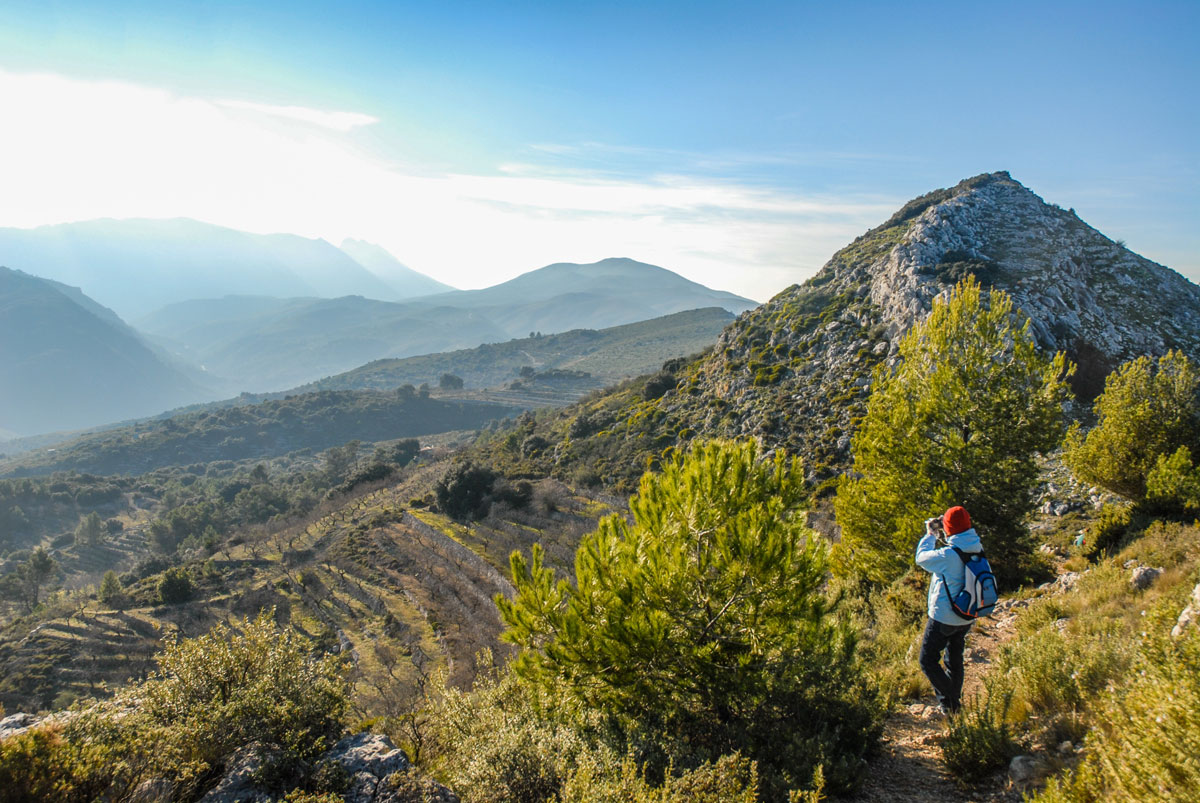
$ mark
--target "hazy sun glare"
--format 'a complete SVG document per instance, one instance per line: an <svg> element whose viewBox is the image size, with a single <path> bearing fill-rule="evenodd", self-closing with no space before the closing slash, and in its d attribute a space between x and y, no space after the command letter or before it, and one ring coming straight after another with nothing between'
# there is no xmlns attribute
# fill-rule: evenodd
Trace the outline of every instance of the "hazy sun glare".
<svg viewBox="0 0 1200 803"><path fill-rule="evenodd" d="M833 250L887 213L894 200L858 203L798 197L773 190L669 174L640 182L597 178L585 174L549 175L533 166L505 165L492 175L418 174L381 159L360 133L381 121L364 113L189 97L127 83L81 81L55 75L0 72L0 99L7 121L0 129L0 168L8 190L0 202L0 221L21 227L103 217L189 217L254 232L290 232L337 242L350 236L380 243L413 268L459 287L485 286L553 261L590 261L608 256L627 256L664 265L706 284L762 299L811 273Z"/></svg>

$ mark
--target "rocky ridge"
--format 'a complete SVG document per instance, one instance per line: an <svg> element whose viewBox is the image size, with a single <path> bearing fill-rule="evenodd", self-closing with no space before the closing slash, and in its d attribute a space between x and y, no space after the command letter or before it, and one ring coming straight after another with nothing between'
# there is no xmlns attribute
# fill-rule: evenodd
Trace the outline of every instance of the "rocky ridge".
<svg viewBox="0 0 1200 803"><path fill-rule="evenodd" d="M1173 347L1200 358L1200 288L1175 272L1136 254L1084 223L1074 212L1047 203L1004 171L975 177L912 200L885 222L837 252L815 276L778 294L766 304L744 313L725 329L711 354L674 372L674 387L648 403L637 398L622 411L609 409L606 415L614 423L593 437L634 437L625 421L653 418L677 436L672 444L648 432L647 444L660 450L697 434L728 437L751 436L805 457L815 476L831 476L847 463L852 432L869 396L874 366L893 363L901 336L962 278L973 274L981 283L1010 293L1040 345L1049 352L1061 350L1080 367L1072 381L1078 397L1087 402L1102 390L1104 378L1117 364L1140 355L1160 355ZM555 452L556 461L568 465L589 450L568 442Z"/></svg>

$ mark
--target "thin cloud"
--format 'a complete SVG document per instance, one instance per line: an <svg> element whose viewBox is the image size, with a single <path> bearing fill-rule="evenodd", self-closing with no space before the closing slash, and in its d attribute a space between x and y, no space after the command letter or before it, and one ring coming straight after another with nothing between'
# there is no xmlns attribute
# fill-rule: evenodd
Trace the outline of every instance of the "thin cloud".
<svg viewBox="0 0 1200 803"><path fill-rule="evenodd" d="M378 118L362 113L338 111L327 111L298 106L281 106L234 100L217 100L217 105L227 108L251 111L280 118L302 122L341 132L347 132L356 128L374 124L379 122Z"/></svg>

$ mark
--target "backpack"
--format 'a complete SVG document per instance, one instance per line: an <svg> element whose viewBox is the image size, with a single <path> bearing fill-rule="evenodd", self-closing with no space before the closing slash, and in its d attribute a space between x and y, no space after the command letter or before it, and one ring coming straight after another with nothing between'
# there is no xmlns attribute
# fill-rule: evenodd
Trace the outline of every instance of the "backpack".
<svg viewBox="0 0 1200 803"><path fill-rule="evenodd" d="M983 552L966 553L956 547L952 547L964 565L964 588L957 595L951 596L944 575L942 579L954 613L963 618L972 619L989 616L999 599L994 576L989 563Z"/></svg>

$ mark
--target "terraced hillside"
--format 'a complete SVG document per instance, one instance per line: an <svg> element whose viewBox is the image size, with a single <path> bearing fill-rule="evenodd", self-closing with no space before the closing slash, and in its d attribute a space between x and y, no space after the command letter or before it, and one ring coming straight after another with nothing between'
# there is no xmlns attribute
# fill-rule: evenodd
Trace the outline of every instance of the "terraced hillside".
<svg viewBox="0 0 1200 803"><path fill-rule="evenodd" d="M100 695L150 671L152 655L173 635L192 636L273 607L277 620L292 624L324 646L344 654L352 663L360 715L400 715L435 669L446 668L452 683L464 684L474 677L475 657L484 648L497 650L500 625L493 596L512 592L506 577L508 553L541 540L558 566L569 566L577 541L603 515L619 506L618 500L574 492L551 480L538 485L524 510L495 505L488 517L467 527L429 509L422 496L445 467L439 464L412 473L404 482L349 499L329 501L303 521L245 531L209 555L183 564L194 590L189 602L163 605L159 596L160 572L138 579L127 574L126 604L117 609L103 605L89 593L55 594L38 612L19 618L0 630L0 703L9 711L60 708L81 696ZM78 557L80 570L96 557L85 551ZM139 538L135 529L126 538Z"/></svg>

